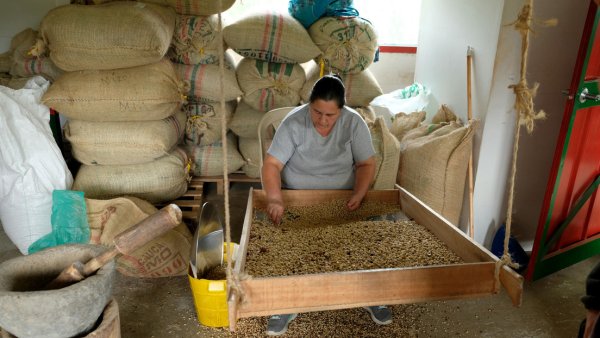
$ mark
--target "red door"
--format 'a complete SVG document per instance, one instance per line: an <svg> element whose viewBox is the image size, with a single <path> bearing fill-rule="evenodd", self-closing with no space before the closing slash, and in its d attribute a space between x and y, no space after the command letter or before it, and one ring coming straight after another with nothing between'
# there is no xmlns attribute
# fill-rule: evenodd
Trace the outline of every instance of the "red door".
<svg viewBox="0 0 600 338"><path fill-rule="evenodd" d="M600 98L598 84L600 77L600 34L598 24L600 13L595 2L591 1L586 21L570 90L571 94L567 103L544 201L532 254L527 274L527 279L538 279L589 257L600 253L600 196L597 192L600 181Z"/></svg>

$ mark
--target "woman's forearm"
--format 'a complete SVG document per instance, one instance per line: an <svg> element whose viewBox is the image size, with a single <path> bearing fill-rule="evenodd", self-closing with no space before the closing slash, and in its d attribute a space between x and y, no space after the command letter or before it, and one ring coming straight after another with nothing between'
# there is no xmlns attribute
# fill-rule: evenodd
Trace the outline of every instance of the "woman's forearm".
<svg viewBox="0 0 600 338"><path fill-rule="evenodd" d="M355 177L354 194L358 196L362 199L366 194L369 189L374 178L375 172L375 162L374 157L370 157L370 158L364 161L357 163L356 166Z"/></svg>
<svg viewBox="0 0 600 338"><path fill-rule="evenodd" d="M266 162L263 166L262 171L262 184L267 196L267 200L273 200L282 201L281 184L281 179L280 170L276 166L271 163Z"/></svg>

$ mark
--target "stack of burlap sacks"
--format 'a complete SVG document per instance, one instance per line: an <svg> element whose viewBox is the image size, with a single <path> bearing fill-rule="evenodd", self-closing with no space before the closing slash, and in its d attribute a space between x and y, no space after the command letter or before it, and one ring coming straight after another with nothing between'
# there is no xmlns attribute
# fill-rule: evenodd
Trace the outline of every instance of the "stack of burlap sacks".
<svg viewBox="0 0 600 338"><path fill-rule="evenodd" d="M73 189L83 191L88 198L109 198L127 195L138 197L154 203L169 201L182 195L187 189L187 156L176 147L183 134L186 115L180 112L183 85L178 79L171 62L163 58L169 46L174 28L175 14L172 9L155 5L126 2L115 2L97 6L69 5L51 10L42 21L40 29L41 38L36 54L48 47L50 57L58 67L66 72L48 88L41 102L70 118L64 130L67 140L71 143L73 155L82 165L77 174Z"/></svg>
<svg viewBox="0 0 600 338"><path fill-rule="evenodd" d="M311 37L323 53L308 69L308 79L302 91L302 97L305 102L309 100L310 91L315 81L320 77L321 67L325 73L332 72L340 75L346 87L346 100L348 105L356 109L368 123L376 153L376 168L373 189L389 189L394 188L399 156L399 145L396 139L392 136L382 118L377 117L369 104L374 98L382 94L382 91L373 75L367 68L373 63L377 48L377 36L372 25L369 21L359 17L323 17L311 25L308 31Z"/></svg>
<svg viewBox="0 0 600 338"><path fill-rule="evenodd" d="M47 55L64 72L50 87L42 99L43 103L69 118L64 133L72 148L73 155L81 164L72 189L85 192L88 218L92 234L90 243L110 245L115 235L137 223L158 210L150 203L161 203L175 199L187 191L189 164L185 152L177 147L184 134L186 115L180 110L184 96L184 84L179 80L173 64L165 58L174 30L176 14L172 8L133 2L113 2L97 6L69 5L55 8L46 15L40 26L40 39L32 51L34 55ZM192 233L182 224L137 250L118 259L117 267L122 273L133 276L154 277L186 274Z"/></svg>
<svg viewBox="0 0 600 338"><path fill-rule="evenodd" d="M359 111L370 127L376 152L376 176L373 189L386 189L394 187L398 161L399 147L397 141L390 133L382 119L376 119L374 112L368 105L371 100L382 93L377 81L367 68L373 61L377 45L376 35L370 23L358 17L345 18L325 17L316 22L307 30L295 19L289 15L268 13L249 16L225 27L224 36L229 46L244 57L236 69L238 83L244 93L230 124L230 128L239 138L239 149L245 161L244 172L251 177L260 177L260 149L258 138L258 126L263 115L272 109L295 106L309 101L310 91L322 73L336 72L340 75L346 87L346 103ZM323 64L323 72L318 65Z"/></svg>
<svg viewBox="0 0 600 338"><path fill-rule="evenodd" d="M306 30L297 20L286 14L272 13L257 13L236 21L225 28L224 35L226 42L234 51L243 56L236 69L236 77L243 94L229 127L239 138L239 149L244 161L242 169L247 176L255 178L260 177L260 149L258 137L258 126L264 114L272 109L297 106L301 101L300 92L306 80L305 72L300 63L307 62L318 56L320 52L311 39Z"/></svg>
<svg viewBox="0 0 600 338"><path fill-rule="evenodd" d="M426 116L425 112L399 113L395 115L390 129L392 133L400 142L400 162L397 174L397 183L414 195L453 224L458 225L462 210L468 162L471 154L474 131L477 125L477 121L469 121L468 125L463 125L452 111L443 104L430 123L423 123Z"/></svg>
<svg viewBox="0 0 600 338"><path fill-rule="evenodd" d="M242 94L236 79L233 59L230 54L226 53L227 46L224 42L220 49L221 38L219 30L218 15L178 15L176 22L175 31L169 56L175 65L179 77L188 84L187 99L184 109L187 115L184 144L186 151L193 162L193 174L197 176L222 176L225 153L222 141L222 118L228 124L237 105L238 99ZM234 134L227 133L227 170L228 174L240 169L244 162L237 149L237 141ZM220 50L224 53L223 77L221 77L221 68L219 64ZM220 101L222 96L225 101L225 106L223 110ZM221 78L224 84L221 92Z"/></svg>
<svg viewBox="0 0 600 338"><path fill-rule="evenodd" d="M13 89L21 89L32 76L38 75L42 76L51 82L56 80L64 71L55 66L49 57L44 56L36 57L31 55L30 52L36 41L38 33L32 29L28 28L15 35L11 41L10 50L0 55L0 85L6 86Z"/></svg>

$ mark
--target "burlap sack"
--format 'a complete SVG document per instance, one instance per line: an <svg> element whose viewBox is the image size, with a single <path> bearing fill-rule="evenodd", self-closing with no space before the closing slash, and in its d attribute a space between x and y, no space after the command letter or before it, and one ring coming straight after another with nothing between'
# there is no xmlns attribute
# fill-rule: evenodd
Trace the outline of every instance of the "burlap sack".
<svg viewBox="0 0 600 338"><path fill-rule="evenodd" d="M218 17L213 15L201 17L197 16L180 16L176 18L175 30L168 56L175 62L185 64L218 64L219 60L219 45L220 41L218 27ZM224 43L223 50L224 52L227 48Z"/></svg>
<svg viewBox="0 0 600 338"><path fill-rule="evenodd" d="M390 129L391 133L395 136L398 141L401 141L406 134L411 130L417 128L421 122L425 120L426 116L426 112L424 111L407 114L405 113L399 113L394 116L392 120L392 125Z"/></svg>
<svg viewBox="0 0 600 338"><path fill-rule="evenodd" d="M180 79L190 86L187 94L188 100L193 101L211 100L219 103L221 99L221 95L220 78L221 80L220 70L218 65L210 64L186 65L182 64L175 64L176 71ZM223 97L225 101L230 101L236 99L243 94L237 83L235 70L225 68L223 77L224 85Z"/></svg>
<svg viewBox="0 0 600 338"><path fill-rule="evenodd" d="M15 90L22 89L25 85L31 78L8 78L2 77L4 78L0 78L0 85L8 87Z"/></svg>
<svg viewBox="0 0 600 338"><path fill-rule="evenodd" d="M258 138L258 128L261 118L266 114L251 107L243 101L240 101L230 122L229 127L237 136L245 138Z"/></svg>
<svg viewBox="0 0 600 338"><path fill-rule="evenodd" d="M166 53L174 32L175 12L170 8L149 4L121 1L96 6L74 5L65 5L50 10L43 19L40 28L41 39L33 51L34 55L42 55L47 47L50 51L50 58L60 68L66 71L114 69L133 67L158 62Z"/></svg>
<svg viewBox="0 0 600 338"><path fill-rule="evenodd" d="M219 2L215 0L143 0L143 2L153 3L173 8L177 14L201 16L207 16L223 12L230 8L235 2L235 0L221 0L221 8L219 8Z"/></svg>
<svg viewBox="0 0 600 338"><path fill-rule="evenodd" d="M82 165L78 172L72 190L84 191L87 197L97 199L105 199L128 195L147 200L153 203L167 202L175 199L186 193L189 176L188 158L184 152L177 148L169 154L149 163L128 165L109 166L95 165Z"/></svg>
<svg viewBox="0 0 600 338"><path fill-rule="evenodd" d="M308 31L314 42L322 52L322 56L317 59L317 64L322 60L327 68L330 68L337 73L356 73L364 71L372 64L377 48L377 36L371 23L363 18L357 17L323 17L313 24Z"/></svg>
<svg viewBox="0 0 600 338"><path fill-rule="evenodd" d="M7 52L0 54L0 73L7 73L9 72L12 65L12 53L11 51L7 51Z"/></svg>
<svg viewBox="0 0 600 338"><path fill-rule="evenodd" d="M304 69L299 64L285 63L276 63L259 60L245 58L240 61L236 70L238 82L244 94L242 100L251 107L259 111L264 112L277 108L297 105L300 101L300 97L299 93L306 80Z"/></svg>
<svg viewBox="0 0 600 338"><path fill-rule="evenodd" d="M210 145L200 146L186 147L186 150L192 162L192 171L195 176L223 176L224 156L223 146L220 140ZM228 165L227 172L231 173L241 168L245 163L238 150L238 145L236 137L232 133L228 133L227 138L227 159Z"/></svg>
<svg viewBox="0 0 600 338"><path fill-rule="evenodd" d="M433 116L432 120L432 124L436 124L440 123L447 122L457 121L457 117L454 113L447 105L443 104L438 110L436 114Z"/></svg>
<svg viewBox="0 0 600 338"><path fill-rule="evenodd" d="M301 63L306 62L316 57L321 53L308 34L305 28L295 19L287 14L261 13L255 13L224 27L224 38L228 46L244 57L270 62L285 63Z"/></svg>
<svg viewBox="0 0 600 338"><path fill-rule="evenodd" d="M377 117L374 123L370 124L369 127L371 134L373 146L376 153L375 158L376 165L374 182L372 188L377 190L382 189L393 189L395 185L398 168L400 152L399 142L395 138L388 129L382 117Z"/></svg>
<svg viewBox="0 0 600 338"><path fill-rule="evenodd" d="M116 261L116 269L122 274L133 277L161 277L183 275L187 273L192 236L186 225L182 223L169 231L130 253L119 256ZM86 199L87 215L91 234L90 243L111 246L116 235L130 228L158 211L153 205L143 200L133 197L124 197L107 200Z"/></svg>
<svg viewBox="0 0 600 338"><path fill-rule="evenodd" d="M64 72L53 64L49 57L43 56L35 57L30 55L30 50L35 44L37 37L37 32L29 28L28 28L15 35L11 41L11 50L12 56L9 58L10 62L9 67L7 71L14 77L30 77L34 75L41 75L50 81L54 81ZM0 69L2 66L0 61L0 63Z"/></svg>
<svg viewBox="0 0 600 338"><path fill-rule="evenodd" d="M166 119L155 121L129 122L93 122L77 120L69 120L64 130L65 136L71 144L73 156L81 163L89 165L118 165L139 164L151 162L167 154L183 137L186 120L186 113L179 112Z"/></svg>
<svg viewBox="0 0 600 338"><path fill-rule="evenodd" d="M13 62L10 69L10 74L16 77L30 77L34 75L40 75L49 80L50 81L55 81L65 72L54 65L50 58L42 56L38 57L21 58L13 58Z"/></svg>
<svg viewBox="0 0 600 338"><path fill-rule="evenodd" d="M463 126L456 122L440 126L428 134L412 139L403 139L401 146L401 155L397 178L398 183L453 224L457 225L461 212L468 163L472 148L472 141L473 133L476 123L471 124L467 126Z"/></svg>
<svg viewBox="0 0 600 338"><path fill-rule="evenodd" d="M412 140L428 135L437 130L448 125L450 123L444 122L443 123L433 124L423 124L415 128L408 130L404 135L400 141L401 146L401 150L405 148Z"/></svg>
<svg viewBox="0 0 600 338"><path fill-rule="evenodd" d="M185 134L184 143L187 145L209 145L221 139L222 131L221 121L224 115L228 125L237 103L237 100L226 102L225 111L221 111L221 107L220 103L212 102L207 102L189 103L183 106L187 116L187 121L185 127Z"/></svg>
<svg viewBox="0 0 600 338"><path fill-rule="evenodd" d="M359 113L365 122L370 123L371 123L375 122L376 116L374 109L370 106L365 106L367 107L351 107Z"/></svg>
<svg viewBox="0 0 600 338"><path fill-rule="evenodd" d="M245 163L242 167L242 171L249 177L254 178L260 178L260 144L258 138L239 138L238 145L239 150L241 155L245 161Z"/></svg>
<svg viewBox="0 0 600 338"><path fill-rule="evenodd" d="M114 70L69 72L60 77L56 82L52 84L42 98L43 103L72 119L101 122L114 121L144 121L159 120L169 117L179 110L183 101L184 83L179 81L172 64L169 60L164 59L157 63L131 68Z"/></svg>
<svg viewBox="0 0 600 338"><path fill-rule="evenodd" d="M343 82L346 89L346 104L353 107L356 106L368 106L371 101L376 97L384 93L383 92L376 79L370 70L366 69L366 70L353 74L339 74ZM320 77L320 70L318 65L314 63L310 63L307 67L307 80L300 93L304 103L309 101L311 91L314 84ZM326 69L325 74L330 73Z"/></svg>

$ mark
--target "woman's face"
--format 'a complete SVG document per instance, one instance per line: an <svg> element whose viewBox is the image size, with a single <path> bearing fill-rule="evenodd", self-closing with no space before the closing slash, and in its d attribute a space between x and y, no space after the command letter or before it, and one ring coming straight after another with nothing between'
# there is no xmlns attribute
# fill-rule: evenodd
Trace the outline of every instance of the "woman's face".
<svg viewBox="0 0 600 338"><path fill-rule="evenodd" d="M321 99L318 99L313 102L309 104L309 108L311 117L313 124L319 133L323 136L327 136L330 132L335 124L341 113L341 109L339 109L335 100L326 101Z"/></svg>

